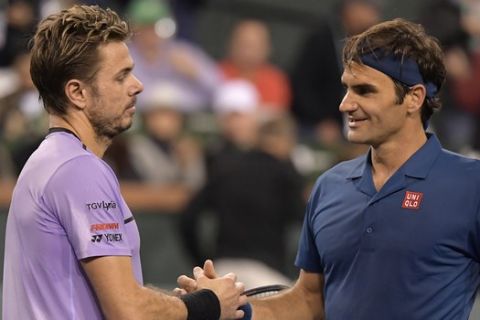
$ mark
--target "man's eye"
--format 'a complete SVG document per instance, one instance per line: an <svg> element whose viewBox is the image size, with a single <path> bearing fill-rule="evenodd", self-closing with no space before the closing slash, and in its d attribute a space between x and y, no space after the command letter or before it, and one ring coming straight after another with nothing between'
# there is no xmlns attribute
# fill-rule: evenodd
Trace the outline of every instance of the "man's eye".
<svg viewBox="0 0 480 320"><path fill-rule="evenodd" d="M359 88L357 91L357 93L361 95L365 95L365 94L369 93L369 90L368 90L364 88Z"/></svg>
<svg viewBox="0 0 480 320"><path fill-rule="evenodd" d="M369 94L373 92L370 88L364 87L357 87L355 91L357 92L357 94L361 95L365 95Z"/></svg>
<svg viewBox="0 0 480 320"><path fill-rule="evenodd" d="M117 81L122 82L128 77L129 73L130 72L123 72L117 77Z"/></svg>

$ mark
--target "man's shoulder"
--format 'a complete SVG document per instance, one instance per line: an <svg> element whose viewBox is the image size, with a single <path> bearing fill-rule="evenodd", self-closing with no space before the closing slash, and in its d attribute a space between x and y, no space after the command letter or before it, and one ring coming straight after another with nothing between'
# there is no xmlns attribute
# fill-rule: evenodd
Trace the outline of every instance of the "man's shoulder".
<svg viewBox="0 0 480 320"><path fill-rule="evenodd" d="M444 177L449 175L458 179L466 179L469 181L480 183L480 160L478 159L456 153L443 149L436 163L438 170Z"/></svg>
<svg viewBox="0 0 480 320"><path fill-rule="evenodd" d="M42 142L38 148L32 155L27 164L32 167L36 167L48 171L55 171L59 168L73 162L78 166L80 163L91 164L100 162L101 160L85 148L82 143L74 138L64 134L57 134L55 135L50 135Z"/></svg>
<svg viewBox="0 0 480 320"><path fill-rule="evenodd" d="M439 165L447 167L448 166L450 173L452 170L459 171L471 172L474 171L480 173L480 160L475 158L460 154L444 149L442 149L439 159Z"/></svg>
<svg viewBox="0 0 480 320"><path fill-rule="evenodd" d="M364 169L365 162L367 158L367 153L357 157L356 158L340 162L325 172L321 177L331 178L332 177L341 177L345 178L360 171Z"/></svg>
<svg viewBox="0 0 480 320"><path fill-rule="evenodd" d="M319 176L315 184L317 188L321 185L325 186L326 185L330 186L331 185L340 186L344 182L350 177L356 177L362 175L367 157L367 154L364 154L353 159L340 162Z"/></svg>
<svg viewBox="0 0 480 320"><path fill-rule="evenodd" d="M77 142L70 143L58 137L53 138L47 137L33 154L27 162L19 178L19 183L23 181L30 185L34 182L36 186L42 189L53 179L58 176L67 175L77 172L82 175L98 174L105 165L103 161L90 152L86 150Z"/></svg>

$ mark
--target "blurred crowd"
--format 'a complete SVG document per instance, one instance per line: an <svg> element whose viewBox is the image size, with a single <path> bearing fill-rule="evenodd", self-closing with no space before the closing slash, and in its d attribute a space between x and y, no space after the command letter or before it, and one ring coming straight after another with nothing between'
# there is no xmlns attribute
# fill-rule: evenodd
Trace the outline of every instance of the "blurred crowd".
<svg viewBox="0 0 480 320"><path fill-rule="evenodd" d="M317 21L306 34L288 71L271 61L272 50L282 50L281 45L272 46L272 30L267 22L256 18L240 18L233 26L222 57L215 60L198 42L196 36L198 14L208 0L84 0L10 0L8 6L0 9L0 188L0 206L8 206L9 191L27 158L43 139L48 129L48 120L29 75L28 41L38 21L50 13L75 3L96 4L114 9L129 20L135 33L129 45L135 64L134 74L144 83L144 91L138 98L136 120L132 129L117 138L104 157L118 175L125 198L133 210L182 213L181 231L186 247L197 264L209 254L221 259L227 270L253 270L252 287L260 281L287 283L278 267L284 258L284 234L289 223L301 221L307 193L318 175L340 161L352 158L365 151L367 147L348 144L343 137L343 119L337 108L342 98L340 50L344 38L362 31L383 19L381 0L339 0L332 9L333 14ZM430 130L437 132L444 146L461 153L477 155L480 148L480 70L480 0L435 0L424 4L417 21L439 39L446 52L445 59L449 74L443 99L444 108L430 124ZM198 221L204 212L211 212L217 221L216 252L209 252L199 246Z"/></svg>

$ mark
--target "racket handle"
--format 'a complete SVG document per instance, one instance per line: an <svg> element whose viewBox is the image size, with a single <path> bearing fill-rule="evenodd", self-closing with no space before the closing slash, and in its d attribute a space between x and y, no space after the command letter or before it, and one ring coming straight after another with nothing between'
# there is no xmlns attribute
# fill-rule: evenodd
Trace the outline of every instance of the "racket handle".
<svg viewBox="0 0 480 320"><path fill-rule="evenodd" d="M252 308L250 303L248 303L239 307L239 310L243 310L244 312L244 317L240 320L251 320L252 318Z"/></svg>

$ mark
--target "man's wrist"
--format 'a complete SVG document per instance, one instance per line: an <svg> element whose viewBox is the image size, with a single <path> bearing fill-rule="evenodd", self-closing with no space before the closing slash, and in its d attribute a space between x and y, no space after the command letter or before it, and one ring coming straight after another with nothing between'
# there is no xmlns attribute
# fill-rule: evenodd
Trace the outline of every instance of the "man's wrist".
<svg viewBox="0 0 480 320"><path fill-rule="evenodd" d="M187 316L187 320L195 320L216 319L220 319L221 311L220 302L218 298L215 293L211 290L207 289L202 289L195 292L179 296L186 306L188 315Z"/></svg>

